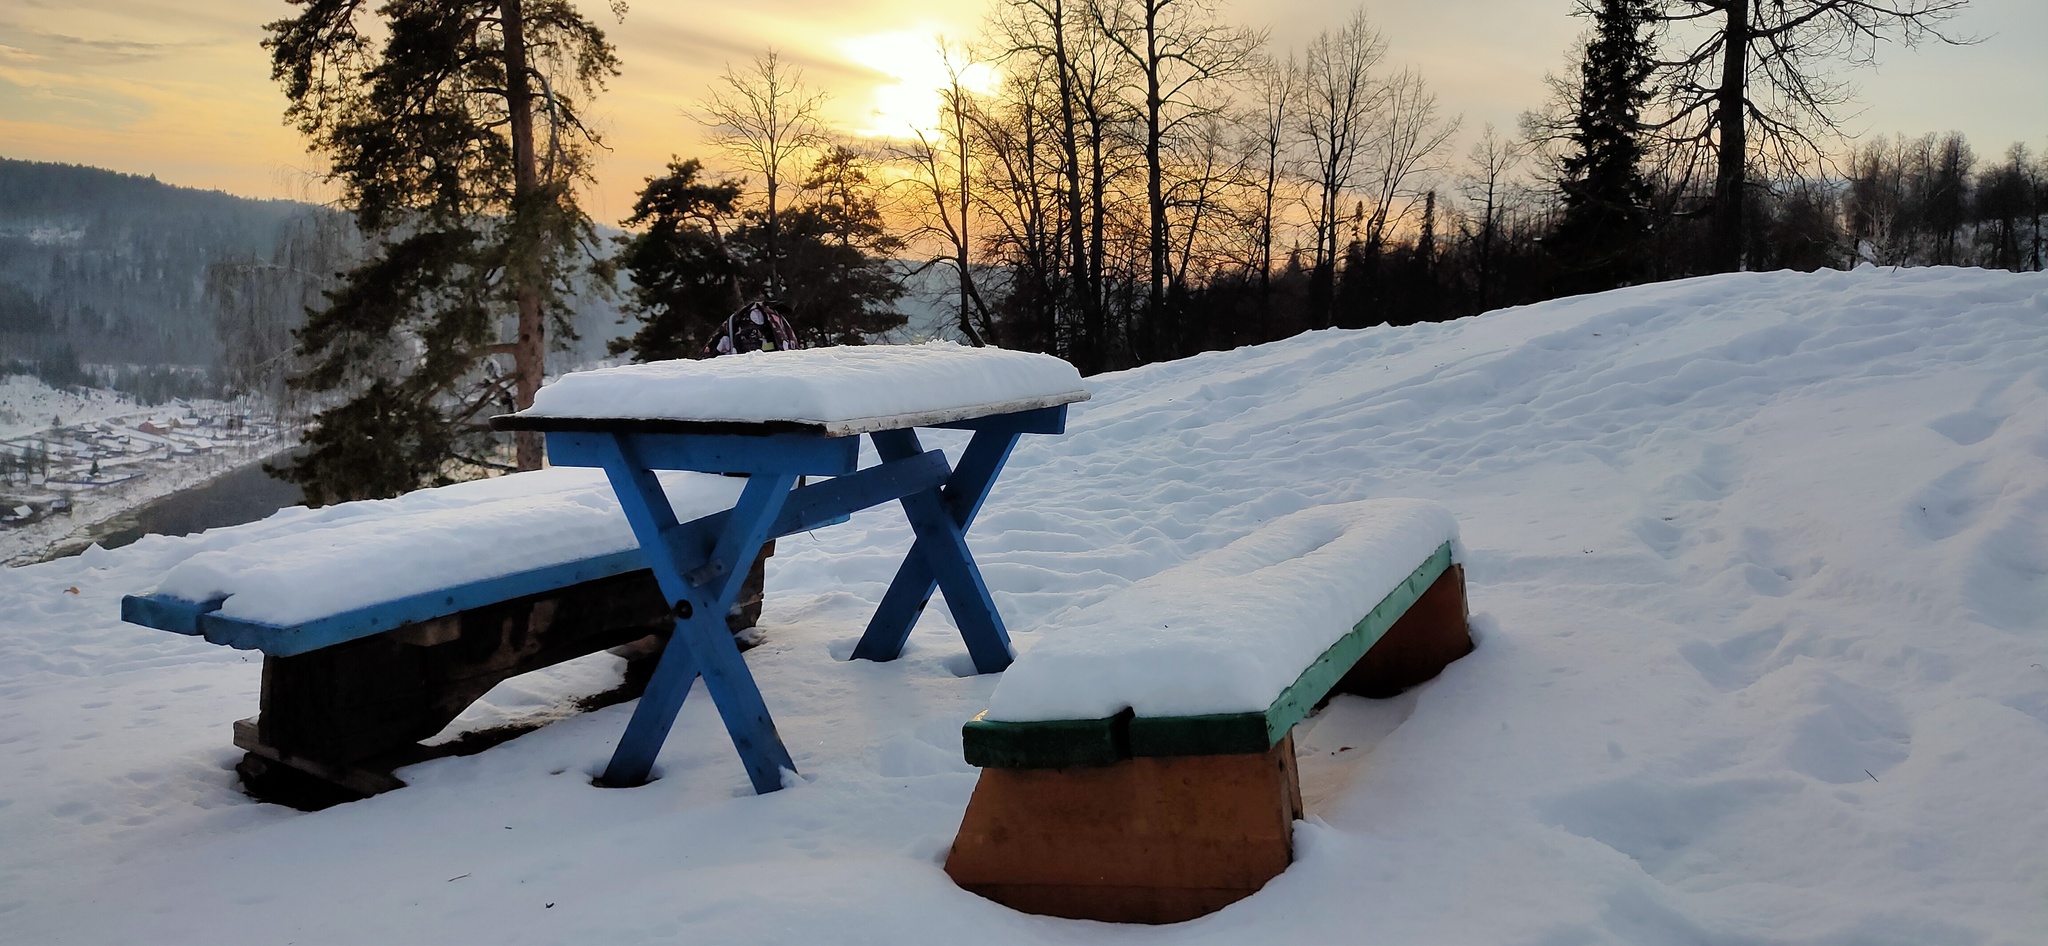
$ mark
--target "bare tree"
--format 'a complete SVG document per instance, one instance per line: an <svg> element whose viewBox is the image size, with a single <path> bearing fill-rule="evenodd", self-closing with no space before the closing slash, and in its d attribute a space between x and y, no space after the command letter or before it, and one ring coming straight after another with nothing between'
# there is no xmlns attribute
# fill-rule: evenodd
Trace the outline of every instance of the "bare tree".
<svg viewBox="0 0 2048 946"><path fill-rule="evenodd" d="M1493 263L1506 205L1508 179L1524 155L1524 148L1515 142L1501 138L1489 123L1468 154L1466 171L1460 183L1461 197L1480 208L1480 222L1476 232L1467 235L1478 244L1474 266L1477 311L1487 311L1490 307L1489 291L1495 275Z"/></svg>
<svg viewBox="0 0 2048 946"><path fill-rule="evenodd" d="M1071 357L1071 334L1063 332L1062 317L1069 294L1062 288L1067 240L1065 151L1047 145L1059 141L1058 106L1050 101L1052 61L1044 58L1023 58L1013 61L1008 77L992 100L969 112L974 146L979 151L982 183L974 204L985 221L983 246L1002 272L1001 298L1010 318L1004 342Z"/></svg>
<svg viewBox="0 0 2048 946"><path fill-rule="evenodd" d="M946 251L925 265L943 263L955 269L957 288L957 324L964 338L975 347L983 346L993 330L992 319L976 285L970 262L974 218L972 200L974 178L971 148L974 114L978 107L962 76L974 62L965 49L948 43L941 37L935 41L948 78L941 88L941 130L912 129L912 141L894 148L897 156L909 163L915 176L911 182L921 194L920 215L924 220L908 241L915 246L921 237L937 237Z"/></svg>
<svg viewBox="0 0 2048 946"><path fill-rule="evenodd" d="M1266 59L1253 70L1251 81L1257 98L1250 118L1252 129L1251 151L1259 174L1255 216L1256 250L1254 259L1261 302L1261 318L1265 317L1266 303L1270 301L1278 189L1289 170L1289 146L1293 138L1294 107L1301 80L1300 66L1291 53L1285 61Z"/></svg>
<svg viewBox="0 0 2048 946"><path fill-rule="evenodd" d="M318 309L327 293L342 288L341 272L364 256L363 240L346 214L315 208L287 221L269 258L237 257L219 260L205 267L203 291L206 304L213 310L216 332L222 343L220 364L231 392L261 396L281 420L289 413L294 397L288 378L304 370L306 360L297 352L291 333L305 322L305 313Z"/></svg>
<svg viewBox="0 0 2048 946"><path fill-rule="evenodd" d="M699 120L712 134L712 141L738 168L761 175L764 181L768 294L783 294L778 264L781 193L786 176L802 166L803 158L825 146L829 138L821 112L828 96L805 85L801 70L782 61L777 50L771 48L754 58L748 70L735 70L729 63L718 85L711 88Z"/></svg>
<svg viewBox="0 0 2048 946"><path fill-rule="evenodd" d="M1708 268L1719 273L1742 267L1743 210L1753 161L1767 175L1774 171L1794 172L1826 157L1825 140L1840 136L1838 110L1851 101L1853 89L1827 72L1828 63L1871 64L1880 43L1894 40L1910 47L1927 38L1958 43L1938 28L1968 0L1668 0L1657 17L1678 44L1677 52L1660 66L1666 114L1658 127L1667 144L1713 166L1713 191L1706 210L1711 222Z"/></svg>
<svg viewBox="0 0 2048 946"><path fill-rule="evenodd" d="M1378 105L1359 156L1363 171L1358 182L1366 204L1361 226L1368 258L1375 257L1386 247L1390 229L1402 219L1395 206L1400 203L1402 213L1410 212L1412 200L1425 196L1411 185L1417 176L1434 168L1433 162L1460 125L1457 119L1445 120L1437 114L1434 94L1428 91L1422 76L1410 69L1391 76L1378 90Z"/></svg>
<svg viewBox="0 0 2048 946"><path fill-rule="evenodd" d="M1364 140L1379 94L1375 71L1385 54L1386 42L1370 24L1361 6L1342 29L1320 33L1306 48L1301 77L1301 103L1297 111L1297 130L1308 150L1308 177L1315 191L1315 202L1309 207L1309 223L1314 241L1311 276L1311 313L1317 327L1328 327L1331 320L1335 271L1346 192L1356 183Z"/></svg>
<svg viewBox="0 0 2048 946"><path fill-rule="evenodd" d="M1083 122L1079 106L1079 72L1075 65L1075 41L1084 31L1083 18L1068 0L1007 0L995 23L1005 60L1013 64L1012 73L1023 72L1033 75L1032 95L1050 94L1052 107L1045 113L1059 165L1059 240L1064 246L1060 266L1064 271L1056 299L1047 303L1067 307L1076 325L1068 327L1069 341L1062 351L1087 374L1100 369L1096 343L1077 344L1070 339L1075 331L1094 337L1101 322L1095 283L1089 271L1089 243L1082 221L1086 220L1083 157ZM1065 321L1055 309L1046 313L1054 322Z"/></svg>
<svg viewBox="0 0 2048 946"><path fill-rule="evenodd" d="M1216 112L1222 98L1207 94L1217 85L1233 80L1248 71L1263 37L1219 22L1213 0L1089 0L1088 11L1101 35L1126 61L1139 94L1146 189L1148 263L1147 322L1155 321L1163 310L1167 283L1173 271L1170 255L1167 152L1178 139Z"/></svg>

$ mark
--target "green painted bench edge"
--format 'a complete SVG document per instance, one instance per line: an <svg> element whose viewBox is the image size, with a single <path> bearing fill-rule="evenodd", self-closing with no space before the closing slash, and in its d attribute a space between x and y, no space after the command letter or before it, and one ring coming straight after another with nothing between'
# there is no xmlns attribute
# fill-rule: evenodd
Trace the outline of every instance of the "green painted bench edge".
<svg viewBox="0 0 2048 946"><path fill-rule="evenodd" d="M1335 685L1452 564L1451 545L1447 541L1311 664L1264 712L1166 717L1135 717L1130 711L1108 718L1012 722L990 721L978 716L963 727L963 752L967 762L980 768L1055 768L1109 765L1130 757L1234 754L1264 752L1279 741L1334 689Z"/></svg>

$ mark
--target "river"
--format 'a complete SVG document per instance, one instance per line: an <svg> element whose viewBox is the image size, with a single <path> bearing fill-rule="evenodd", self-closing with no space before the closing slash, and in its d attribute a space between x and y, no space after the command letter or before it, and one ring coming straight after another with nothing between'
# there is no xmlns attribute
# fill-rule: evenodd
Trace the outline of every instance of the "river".
<svg viewBox="0 0 2048 946"><path fill-rule="evenodd" d="M165 495L112 518L94 530L93 541L109 549L124 546L150 534L181 535L259 520L282 508L303 503L303 492L298 485L279 480L264 471L262 463L253 463L224 474L198 486ZM265 462L283 460L289 454L281 454Z"/></svg>

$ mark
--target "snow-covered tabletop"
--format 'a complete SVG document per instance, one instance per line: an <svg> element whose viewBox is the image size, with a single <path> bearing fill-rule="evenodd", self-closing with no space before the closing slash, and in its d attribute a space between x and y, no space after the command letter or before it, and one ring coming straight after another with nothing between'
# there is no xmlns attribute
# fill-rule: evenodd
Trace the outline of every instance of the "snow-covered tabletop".
<svg viewBox="0 0 2048 946"><path fill-rule="evenodd" d="M562 421L658 421L691 424L791 424L817 428L831 437L926 425L1085 401L1090 395L1073 365L1049 355L937 342L913 346L849 346L781 352L757 352L704 360L678 360L605 368L568 374L538 391L533 406L506 419L510 427L562 427Z"/></svg>
<svg viewBox="0 0 2048 946"><path fill-rule="evenodd" d="M1460 560L1456 522L1446 507L1422 499L1381 499L1318 506L1282 517L1219 549L1135 583L1094 604L1056 619L1004 674L990 697L986 720L1005 722L1106 718L1130 707L1140 718L1262 712L1318 658L1445 543L1451 543L1453 561Z"/></svg>

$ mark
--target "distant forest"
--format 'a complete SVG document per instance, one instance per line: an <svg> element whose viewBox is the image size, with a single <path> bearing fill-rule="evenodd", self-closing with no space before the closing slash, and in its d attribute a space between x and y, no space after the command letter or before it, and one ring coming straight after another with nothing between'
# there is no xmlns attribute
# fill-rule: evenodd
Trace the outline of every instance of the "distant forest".
<svg viewBox="0 0 2048 946"><path fill-rule="evenodd" d="M0 159L0 373L34 373L52 384L108 386L155 404L174 397L262 394L282 401L294 363L292 329L303 323L306 308L320 306L338 271L357 263L363 250L348 215L321 206L286 200L260 200L160 183L153 178L76 165ZM572 362L601 356L605 342L618 332L615 310L590 304L580 321L586 335L565 354Z"/></svg>
<svg viewBox="0 0 2048 946"><path fill-rule="evenodd" d="M86 383L85 364L212 367L223 354L215 312L205 293L207 268L223 261L269 257L292 222L319 210L295 202L248 200L223 193L168 186L154 179L77 166L0 159L0 359L7 370L34 372L55 383ZM140 394L152 383L186 393L211 385L204 372L135 371L124 380Z"/></svg>

